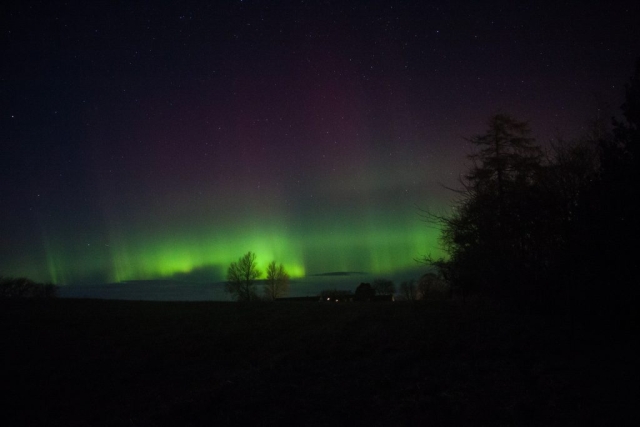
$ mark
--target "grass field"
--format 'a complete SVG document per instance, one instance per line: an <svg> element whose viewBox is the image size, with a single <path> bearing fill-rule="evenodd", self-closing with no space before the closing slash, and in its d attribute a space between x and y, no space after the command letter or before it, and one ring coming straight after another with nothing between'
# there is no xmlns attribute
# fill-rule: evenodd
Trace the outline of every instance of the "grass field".
<svg viewBox="0 0 640 427"><path fill-rule="evenodd" d="M602 327L600 332L572 326L561 317L541 316L442 302L421 304L399 303L361 303L339 304L288 302L246 304L215 302L191 303L167 302L138 302L58 299L54 300L0 300L2 411L0 425L123 425L132 426L177 425L280 425L287 423L306 425L618 425L638 421L630 419L638 387L635 358L628 348L638 339L630 328Z"/></svg>

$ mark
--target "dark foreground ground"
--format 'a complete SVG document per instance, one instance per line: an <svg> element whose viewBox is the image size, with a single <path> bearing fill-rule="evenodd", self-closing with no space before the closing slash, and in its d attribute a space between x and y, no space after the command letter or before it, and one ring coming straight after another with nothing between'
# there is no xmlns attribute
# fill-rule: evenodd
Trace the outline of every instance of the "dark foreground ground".
<svg viewBox="0 0 640 427"><path fill-rule="evenodd" d="M301 425L632 425L638 420L634 396L638 393L636 356L631 349L637 338L629 325L601 325L593 331L558 316L541 316L449 303L415 305L407 303L367 303L335 304L288 302L254 304L218 303L137 302L65 300L0 301L0 349L1 425L120 425L124 426L185 425L280 425L291 422Z"/></svg>

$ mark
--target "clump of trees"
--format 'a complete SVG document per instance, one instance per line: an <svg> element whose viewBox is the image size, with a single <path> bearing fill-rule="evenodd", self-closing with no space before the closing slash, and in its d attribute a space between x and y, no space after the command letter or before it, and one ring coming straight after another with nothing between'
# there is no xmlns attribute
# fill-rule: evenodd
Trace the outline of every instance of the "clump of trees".
<svg viewBox="0 0 640 427"><path fill-rule="evenodd" d="M238 301L255 301L260 299L256 287L257 280L261 277L262 273L257 267L256 258L256 253L249 251L236 262L232 262L229 266L227 272L227 281L225 287L225 291L229 293ZM267 268L267 276L264 285L264 295L267 300L274 300L285 295L288 291L289 283L289 276L283 265L272 261Z"/></svg>
<svg viewBox="0 0 640 427"><path fill-rule="evenodd" d="M527 124L508 115L500 114L491 117L486 132L469 140L478 149L470 158L472 165L461 181L458 201L449 215L426 212L427 219L438 223L442 229L441 242L449 257L441 259L425 257L424 261L434 266L460 295L483 294L546 307L592 307L599 306L618 307L637 299L637 275L631 250L636 243L638 234L638 205L634 200L639 193L640 99L640 60L626 90L626 99L622 106L623 120L613 120L612 127L598 121L590 134L569 142L559 142L546 156L532 138Z"/></svg>
<svg viewBox="0 0 640 427"><path fill-rule="evenodd" d="M51 283L37 283L29 279L22 277L23 278L0 277L0 298L53 298L57 296L57 286Z"/></svg>

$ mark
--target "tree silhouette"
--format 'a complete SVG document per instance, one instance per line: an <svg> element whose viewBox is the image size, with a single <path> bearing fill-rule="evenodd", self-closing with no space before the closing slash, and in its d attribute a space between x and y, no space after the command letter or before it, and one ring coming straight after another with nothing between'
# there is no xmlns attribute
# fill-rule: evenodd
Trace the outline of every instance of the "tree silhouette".
<svg viewBox="0 0 640 427"><path fill-rule="evenodd" d="M571 229L573 237L571 246L572 260L570 274L576 277L572 290L581 298L573 305L579 310L598 311L619 314L624 306L627 313L634 312L639 298L637 258L631 249L637 245L640 228L638 221L640 210L636 199L640 192L640 58L629 82L625 87L625 100L621 107L623 120L613 119L613 131L611 135L605 135L599 139L597 148L599 167L596 175L582 190L576 203L575 216Z"/></svg>
<svg viewBox="0 0 640 427"><path fill-rule="evenodd" d="M484 191L488 189L495 192L498 203L498 213L504 215L504 202L505 194L514 183L528 180L532 178L534 172L539 169L542 153L534 139L530 137L530 129L527 123L518 121L509 115L498 114L491 117L488 123L489 127L486 133L472 138L470 142L477 146L478 152L469 157L475 163L467 177L471 186L478 191Z"/></svg>
<svg viewBox="0 0 640 427"><path fill-rule="evenodd" d="M374 298L375 292L370 283L361 283L356 289L354 296L354 301L372 301Z"/></svg>
<svg viewBox="0 0 640 427"><path fill-rule="evenodd" d="M372 286L376 295L395 295L395 286L393 281L386 279L378 279L373 282Z"/></svg>
<svg viewBox="0 0 640 427"><path fill-rule="evenodd" d="M285 295L288 291L289 285L289 276L282 264L277 265L276 261L272 261L267 267L266 278L264 288L265 297L270 300L274 300Z"/></svg>
<svg viewBox="0 0 640 427"><path fill-rule="evenodd" d="M419 299L441 299L448 296L448 288L443 280L436 274L430 272L421 276L418 282L417 288Z"/></svg>
<svg viewBox="0 0 640 427"><path fill-rule="evenodd" d="M231 263L227 272L227 281L225 290L233 296L237 301L250 301L258 299L255 289L255 280L260 277L261 273L256 266L256 256L254 252L249 251L236 262Z"/></svg>
<svg viewBox="0 0 640 427"><path fill-rule="evenodd" d="M427 255L422 261L437 268L442 278L464 297L468 293L481 293L550 309L567 309L570 313L589 315L600 313L599 320L635 315L639 293L635 253L629 249L636 245L640 234L638 198L640 188L640 59L626 88L625 100L621 107L623 120L614 119L611 131L601 119L592 122L592 131L577 139L555 143L544 162L540 150L529 136L529 126L506 115L492 116L486 133L470 140L479 150L469 157L474 163L463 179L458 202L449 216L425 212L426 220L439 224L442 232L441 241L449 257L436 260ZM400 291L411 291L409 284L403 284Z"/></svg>
<svg viewBox="0 0 640 427"><path fill-rule="evenodd" d="M414 280L408 280L410 281L405 281L400 284L400 293L402 297L408 301L416 301L419 297L418 292L418 288Z"/></svg>
<svg viewBox="0 0 640 427"><path fill-rule="evenodd" d="M58 288L56 285L49 283L37 283L27 278L12 278L0 276L0 298L52 298L56 297Z"/></svg>
<svg viewBox="0 0 640 427"><path fill-rule="evenodd" d="M452 284L464 294L468 292L480 292L504 295L518 292L536 280L531 274L534 267L528 263L535 248L535 233L539 198L535 188L542 169L542 152L530 136L529 126L503 113L490 118L487 132L473 138L469 141L478 147L478 152L470 156L473 164L463 181L464 189L459 192L461 198L450 216L440 216L430 215L430 219L440 223L442 231L441 239L449 256L448 261L431 261Z"/></svg>

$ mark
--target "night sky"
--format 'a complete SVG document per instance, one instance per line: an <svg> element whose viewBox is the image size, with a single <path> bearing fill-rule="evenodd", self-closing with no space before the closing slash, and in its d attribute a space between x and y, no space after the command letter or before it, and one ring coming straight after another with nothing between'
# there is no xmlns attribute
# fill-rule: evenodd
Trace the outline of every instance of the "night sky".
<svg viewBox="0 0 640 427"><path fill-rule="evenodd" d="M257 1L175 2L96 2L21 1L1 7L0 274L63 284L81 284L168 278L205 282L223 280L228 264L250 250L256 252L262 270L271 259L284 263L292 277L341 271L356 271L394 278L419 267L413 259L428 253L439 255L438 232L420 220L419 208L445 213L455 195L442 186L455 187L471 149L465 138L484 132L489 115L502 112L528 121L542 146L558 136L570 138L585 133L589 119L616 114L636 58L640 53L639 8L635 2L573 3L556 2L298 1Z"/></svg>

